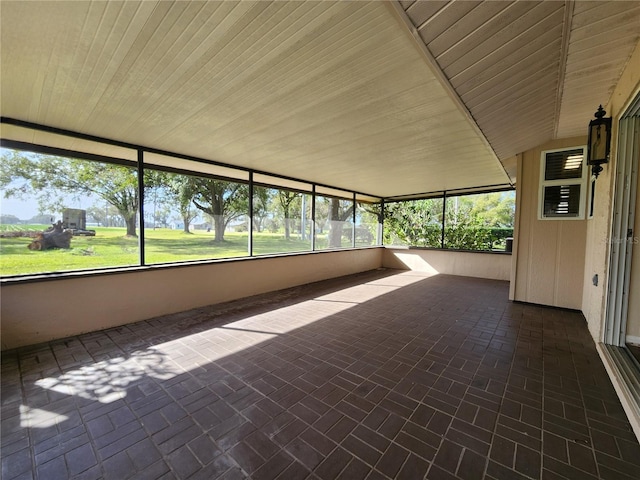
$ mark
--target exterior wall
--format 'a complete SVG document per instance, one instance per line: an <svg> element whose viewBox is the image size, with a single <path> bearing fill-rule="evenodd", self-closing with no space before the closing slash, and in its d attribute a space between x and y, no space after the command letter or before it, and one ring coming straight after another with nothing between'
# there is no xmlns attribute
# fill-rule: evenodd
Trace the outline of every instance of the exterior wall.
<svg viewBox="0 0 640 480"><path fill-rule="evenodd" d="M2 286L1 316L2 320L2 349L14 348L101 329L113 327L158 316L313 282L379 268L382 262L382 248L366 249L264 258L170 268L154 268L110 274L64 278L43 282L6 284Z"/></svg>
<svg viewBox="0 0 640 480"><path fill-rule="evenodd" d="M613 129L611 158L597 182L595 203L596 209L593 220L588 222L582 311L587 320L589 329L596 342L603 342L609 269L610 244L607 240L611 234L611 230L617 151L618 123L626 107L640 91L640 45L638 45L622 75L605 109L613 118ZM621 372L620 368L602 344L598 344L598 351L607 370L636 436L640 439L640 408L633 391L634 387ZM640 275L639 268L640 246L636 245L633 253L631 282L629 286L630 295L627 328L627 338L631 340L640 329L640 294ZM602 280L599 287L594 287L589 280L596 273ZM639 213L636 210L635 233L637 239L640 226ZM636 196L636 205L640 205L640 200Z"/></svg>
<svg viewBox="0 0 640 480"><path fill-rule="evenodd" d="M383 267L433 273L438 273L509 281L511 266L511 255L490 253L449 251L421 249L393 248L386 248L383 255L382 262Z"/></svg>
<svg viewBox="0 0 640 480"><path fill-rule="evenodd" d="M587 220L538 220L538 205L539 199L541 152L547 150L586 145L587 140L585 136L553 141L523 153L520 157L516 193L518 200L515 233L517 240L514 252L514 268L512 274L512 299L525 302L574 309L581 309L582 301L587 224Z"/></svg>
<svg viewBox="0 0 640 480"><path fill-rule="evenodd" d="M607 240L610 237L613 193L617 147L617 127L621 114L640 88L640 45L637 46L612 95L609 103L605 107L607 114L613 116L613 135L611 155L611 160L597 180L594 218L588 222L585 256L584 286L582 306L582 310L587 320L590 331L596 342L602 342L606 303L606 287L608 278L609 258L610 249ZM637 267L631 289L639 290ZM596 273L601 280L598 287L593 287L591 279ZM640 318L640 313L637 309L638 298L634 295L635 318ZM636 263L640 247L635 249ZM636 230L638 227L638 221L636 217ZM585 126L589 123L585 118ZM598 107L594 104L594 111ZM632 314L630 309L630 319Z"/></svg>

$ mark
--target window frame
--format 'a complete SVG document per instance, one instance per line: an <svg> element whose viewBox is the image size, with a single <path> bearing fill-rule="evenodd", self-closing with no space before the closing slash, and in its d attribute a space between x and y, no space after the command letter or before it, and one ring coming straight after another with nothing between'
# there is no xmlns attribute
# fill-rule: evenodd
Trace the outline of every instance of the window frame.
<svg viewBox="0 0 640 480"><path fill-rule="evenodd" d="M0 136L0 147L39 154L60 156L90 162L106 163L130 168L142 179L138 179L138 190L140 194L140 202L137 213L138 219L138 261L132 264L103 266L64 270L46 270L5 275L0 275L0 284L22 282L34 282L64 278L71 276L117 273L125 271L138 271L142 269L164 267L177 267L233 261L243 261L267 257L311 254L339 250L378 248L382 246L380 238L372 245L355 246L353 231L356 225L352 225L352 244L330 249L319 249L315 244L315 232L314 232L309 250L257 254L250 250L247 256L216 257L212 256L199 259L180 259L158 262L149 262L145 250L145 230L149 229L145 224L144 216L146 200L144 175L144 171L158 171L180 175L208 178L249 185L250 189L255 186L293 191L310 197L313 214L316 200L318 196L334 197L323 192L342 192L338 198L354 203L354 211L350 221L355 220L355 200L359 195L374 203L376 198L382 204L383 198L359 192L340 189L293 178L210 161L194 157L137 146L126 145L115 142L116 146L123 149L133 150L136 160L116 158L104 155L30 143ZM204 166L204 170L213 168L231 172L230 176L194 169L175 167L148 160L147 155L157 155L185 162L193 162L194 167ZM115 143L105 139L90 137L97 145ZM77 138L77 135L60 132L64 138ZM315 227L315 219L313 215L309 220L310 224ZM254 233L249 229L249 245ZM259 176L260 181L253 181L254 174ZM252 218L253 212L249 206L248 216ZM268 178L273 178L273 183L263 181Z"/></svg>
<svg viewBox="0 0 640 480"><path fill-rule="evenodd" d="M587 149L585 144L576 146L545 150L541 151L538 196L538 220L545 221L566 221L585 220L586 216L588 189L589 191L589 170L586 159ZM578 215L574 216L546 216L544 210L544 195L546 187L561 186L573 186L575 185L580 186L580 194L578 211ZM546 157L548 153L563 152L581 149L583 153L582 166L582 174L580 178L552 180L545 180L546 164Z"/></svg>

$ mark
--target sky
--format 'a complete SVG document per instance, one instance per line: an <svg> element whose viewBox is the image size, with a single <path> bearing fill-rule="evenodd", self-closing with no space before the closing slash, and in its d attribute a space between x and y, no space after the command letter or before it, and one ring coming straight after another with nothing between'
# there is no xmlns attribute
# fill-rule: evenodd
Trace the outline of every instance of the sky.
<svg viewBox="0 0 640 480"><path fill-rule="evenodd" d="M35 195L24 195L20 198L13 197L9 198L5 198L5 189L0 187L0 214L5 215L13 215L17 217L21 220L28 220L37 215L43 214L50 215L57 215L61 217L61 211L57 212L53 209L46 209L46 211L41 211L37 199ZM77 197L66 195L64 203L65 208L77 208L86 209L97 203L101 203L94 195ZM20 186L25 182L14 181L8 184L6 188L14 188ZM4 156L5 153L11 151L1 148L0 153Z"/></svg>
<svg viewBox="0 0 640 480"><path fill-rule="evenodd" d="M4 191L0 190L0 214L5 215L13 215L22 220L28 220L37 215L42 214L54 214L57 212L49 211L41 212L37 201L34 197L30 199L21 200L13 198L4 198ZM66 207L71 208L78 208L87 209L96 203L96 198L86 197L77 199L69 197Z"/></svg>
<svg viewBox="0 0 640 480"><path fill-rule="evenodd" d="M0 200L0 213L3 215L14 215L23 220L29 219L38 214L38 206L36 202L29 202L12 199L5 199L4 194Z"/></svg>

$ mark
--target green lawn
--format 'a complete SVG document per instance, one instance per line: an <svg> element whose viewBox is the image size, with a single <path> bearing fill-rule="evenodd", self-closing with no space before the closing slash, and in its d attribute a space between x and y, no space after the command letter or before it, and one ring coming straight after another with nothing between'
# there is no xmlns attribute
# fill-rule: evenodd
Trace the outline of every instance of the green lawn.
<svg viewBox="0 0 640 480"><path fill-rule="evenodd" d="M138 239L125 237L123 228L106 228L96 227L96 237L73 236L70 250L29 251L26 246L33 240L25 237L11 238L0 238L0 275L4 276L9 275L52 272L120 266L139 265ZM242 257L248 255L248 233L225 233L225 243L217 244L213 241L213 232L197 231L189 235L179 230L161 229L146 229L145 234L145 251L147 264L204 259ZM254 255L303 251L310 251L310 242L293 238L287 241L282 234L258 233L254 235ZM46 226L4 225L0 231L27 230L42 231ZM317 248L321 248L326 239L319 239Z"/></svg>

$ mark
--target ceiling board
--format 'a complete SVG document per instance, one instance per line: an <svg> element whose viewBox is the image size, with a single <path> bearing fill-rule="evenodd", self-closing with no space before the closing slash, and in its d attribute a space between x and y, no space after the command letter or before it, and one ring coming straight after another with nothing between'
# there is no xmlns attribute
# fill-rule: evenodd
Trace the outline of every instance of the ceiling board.
<svg viewBox="0 0 640 480"><path fill-rule="evenodd" d="M567 55L563 94L558 122L558 137L568 137L585 134L588 124L599 104L606 106L610 99L616 84L633 51L637 46L640 39L640 2L609 2L605 5L593 4L584 4L589 2L577 2L575 6Z"/></svg>
<svg viewBox="0 0 640 480"><path fill-rule="evenodd" d="M2 88L0 102L3 116L333 186L383 197L509 183L502 161L513 179L514 155L554 138L581 135L599 102L605 104L640 37L640 2L614 2L603 7L596 2L519 1L460 1L344 2L327 0L284 2L49 1L3 1L1 21Z"/></svg>
<svg viewBox="0 0 640 480"><path fill-rule="evenodd" d="M4 116L304 180L381 196L494 184L507 184L509 179L486 142L427 64L404 25L383 2L83 2L2 2L2 112Z"/></svg>
<svg viewBox="0 0 640 480"><path fill-rule="evenodd" d="M535 2L477 2L474 8L466 14L464 2L450 2L433 12L419 1L406 8L406 15L418 31L437 22L437 35L422 34L426 50L432 55L445 77L477 123L503 164L517 154L552 139L584 135L588 122L599 103L606 104L625 66L640 38L640 2L539 1ZM566 44L566 57L562 52Z"/></svg>

